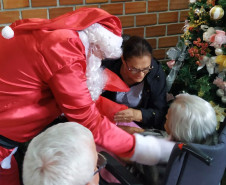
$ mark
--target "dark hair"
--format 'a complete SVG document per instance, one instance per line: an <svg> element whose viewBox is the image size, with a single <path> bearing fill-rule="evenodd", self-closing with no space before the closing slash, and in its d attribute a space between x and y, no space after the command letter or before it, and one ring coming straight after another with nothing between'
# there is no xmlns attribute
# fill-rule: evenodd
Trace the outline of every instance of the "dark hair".
<svg viewBox="0 0 226 185"><path fill-rule="evenodd" d="M136 57L138 57L146 55L151 55L152 53L152 48L150 44L144 38L136 36L131 36L123 45L123 56L124 60L126 60L135 56Z"/></svg>

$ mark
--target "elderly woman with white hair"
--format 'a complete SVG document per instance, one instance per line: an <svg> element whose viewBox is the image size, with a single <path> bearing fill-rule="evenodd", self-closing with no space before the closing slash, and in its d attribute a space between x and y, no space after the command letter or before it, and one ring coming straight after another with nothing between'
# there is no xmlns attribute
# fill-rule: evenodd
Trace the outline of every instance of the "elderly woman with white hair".
<svg viewBox="0 0 226 185"><path fill-rule="evenodd" d="M168 139L174 142L193 143L202 144L213 145L217 143L217 131L216 133L217 122L216 115L214 110L210 103L199 97L195 95L185 94L180 94L175 97L168 110L166 117L166 121L164 127L169 136ZM164 172L165 168L165 165L155 166L143 166L139 165L135 167L137 170L145 180L147 184L159 184L160 178L160 173ZM148 135L153 135L153 132L144 132ZM168 159L170 156L171 152L167 154L169 154Z"/></svg>
<svg viewBox="0 0 226 185"><path fill-rule="evenodd" d="M175 141L188 142L204 144L213 144L216 139L216 133L217 121L215 112L212 106L206 101L198 96L186 94L181 94L176 96L176 98L170 106L166 119L165 128L167 132L171 137L171 139Z"/></svg>
<svg viewBox="0 0 226 185"><path fill-rule="evenodd" d="M28 147L27 151L25 155L23 167L23 181L24 185L46 185L55 184L64 185L88 185L90 184L95 185L99 185L99 174L95 173L97 169L97 161L98 157L95 144L93 136L90 130L89 130L80 124L73 122L67 122L65 123L60 123L49 128L34 138L30 143Z"/></svg>

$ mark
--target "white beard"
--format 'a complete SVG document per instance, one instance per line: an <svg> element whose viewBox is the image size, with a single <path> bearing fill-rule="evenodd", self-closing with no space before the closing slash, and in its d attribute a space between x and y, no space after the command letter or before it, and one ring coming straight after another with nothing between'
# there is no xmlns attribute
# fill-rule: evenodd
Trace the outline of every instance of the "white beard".
<svg viewBox="0 0 226 185"><path fill-rule="evenodd" d="M87 64L86 73L87 81L87 85L91 95L93 101L97 100L101 94L104 87L106 83L107 79L107 74L106 76L103 70L100 66L101 66L101 59L92 54L88 57Z"/></svg>
<svg viewBox="0 0 226 185"><path fill-rule="evenodd" d="M107 81L107 75L106 75L101 67L101 59L95 56L92 52L92 48L90 48L90 47L98 45L100 48L100 53L104 53L105 57L108 58L118 58L120 57L122 53L121 46L122 42L122 38L114 34L99 24L97 23L96 23L82 31L79 31L79 36L85 48L86 55L87 59L86 58L87 65L86 72L87 82L87 86L90 92L92 100L95 101L99 98Z"/></svg>

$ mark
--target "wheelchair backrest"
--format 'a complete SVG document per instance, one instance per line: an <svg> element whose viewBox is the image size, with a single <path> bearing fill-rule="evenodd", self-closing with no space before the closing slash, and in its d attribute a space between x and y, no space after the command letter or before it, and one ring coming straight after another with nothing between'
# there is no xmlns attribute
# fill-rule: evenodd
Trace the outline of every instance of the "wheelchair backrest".
<svg viewBox="0 0 226 185"><path fill-rule="evenodd" d="M224 173L226 166L226 125L219 136L218 144L214 145L205 145L199 144L189 143L191 146L200 150L205 154L209 156L212 160L209 165L205 162L199 158L188 151L182 150L178 147L178 144L175 145L170 157L169 161L167 166L166 173L163 185L219 185Z"/></svg>

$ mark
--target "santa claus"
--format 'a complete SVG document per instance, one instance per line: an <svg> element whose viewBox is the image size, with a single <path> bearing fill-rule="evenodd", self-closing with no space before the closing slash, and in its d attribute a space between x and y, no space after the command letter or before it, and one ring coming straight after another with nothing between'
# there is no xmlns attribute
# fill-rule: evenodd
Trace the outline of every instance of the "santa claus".
<svg viewBox="0 0 226 185"><path fill-rule="evenodd" d="M0 123L0 159L1 163L0 174L1 185L10 185L19 184L15 161L12 154L16 151L16 147L21 143L28 141L38 134L50 123L58 116L63 113L69 121L74 121L83 125L92 131L95 141L99 145L119 156L126 157L143 164L155 164L161 161L167 161L174 144L166 140L157 139L151 136L131 135L116 126L116 124L110 121L112 115L119 110L127 108L119 106L110 107L106 110L105 101L99 97L104 87L119 91L128 88L124 85L120 86L109 83L111 80L115 80L115 76L111 75L108 80L104 80L106 75L100 68L100 63L102 58L112 58L120 57L122 40L121 35L121 24L118 18L98 8L82 8L53 19L29 19L19 20L4 28L0 40L0 114L1 118ZM117 83L124 84L116 79Z"/></svg>

